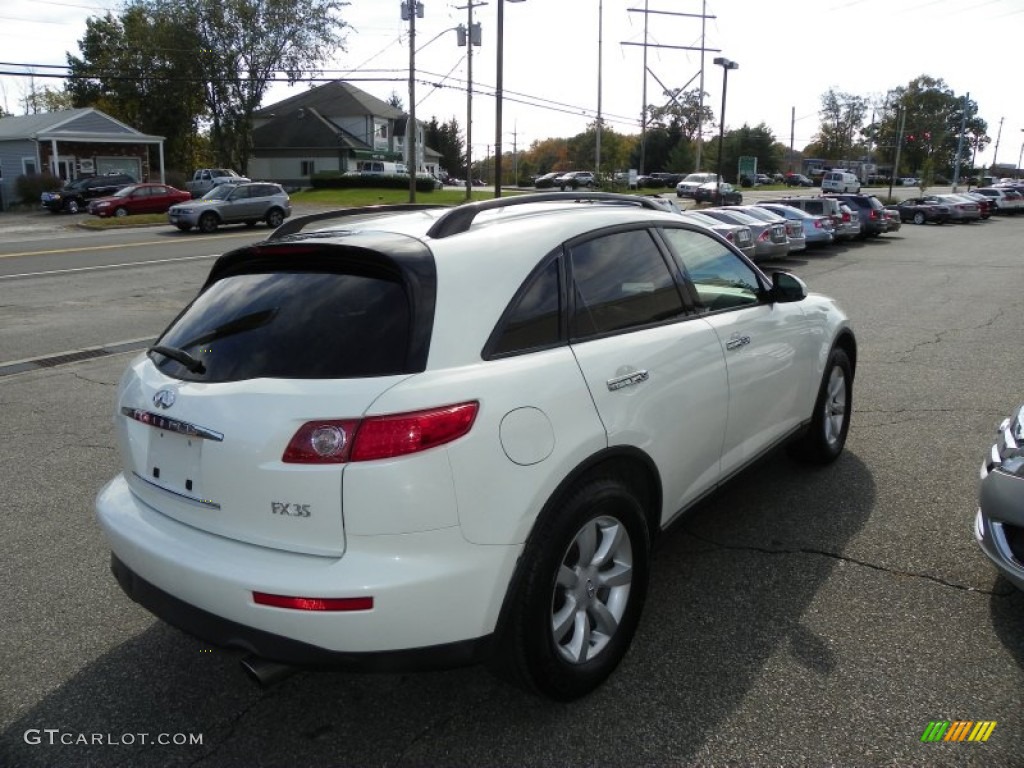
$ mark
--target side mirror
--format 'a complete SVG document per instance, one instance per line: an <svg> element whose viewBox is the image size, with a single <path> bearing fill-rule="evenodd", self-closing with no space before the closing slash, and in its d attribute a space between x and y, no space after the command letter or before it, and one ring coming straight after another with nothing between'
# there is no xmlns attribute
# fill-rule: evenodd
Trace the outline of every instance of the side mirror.
<svg viewBox="0 0 1024 768"><path fill-rule="evenodd" d="M771 301L781 303L802 301L807 295L807 288L805 283L799 278L787 272L777 271L772 274L772 287L770 293Z"/></svg>

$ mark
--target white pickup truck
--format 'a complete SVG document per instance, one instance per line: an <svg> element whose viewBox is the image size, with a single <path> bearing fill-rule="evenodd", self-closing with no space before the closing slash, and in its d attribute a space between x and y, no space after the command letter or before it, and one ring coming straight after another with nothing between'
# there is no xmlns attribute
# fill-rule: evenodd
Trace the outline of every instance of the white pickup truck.
<svg viewBox="0 0 1024 768"><path fill-rule="evenodd" d="M226 183L240 183L249 181L251 179L241 176L232 169L213 168L197 169L191 181L186 182L186 190L190 192L193 198L198 198L203 196L215 186Z"/></svg>

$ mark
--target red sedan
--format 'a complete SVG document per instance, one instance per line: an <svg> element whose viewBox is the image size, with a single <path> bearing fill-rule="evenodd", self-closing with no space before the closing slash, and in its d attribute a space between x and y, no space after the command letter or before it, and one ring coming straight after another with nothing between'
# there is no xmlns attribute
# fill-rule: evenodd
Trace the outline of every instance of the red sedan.
<svg viewBox="0 0 1024 768"><path fill-rule="evenodd" d="M113 216L122 217L130 214L153 213L164 213L174 204L185 202L191 199L190 193L165 184L153 183L140 183L123 188L113 195L96 199L89 203L89 213L102 217Z"/></svg>

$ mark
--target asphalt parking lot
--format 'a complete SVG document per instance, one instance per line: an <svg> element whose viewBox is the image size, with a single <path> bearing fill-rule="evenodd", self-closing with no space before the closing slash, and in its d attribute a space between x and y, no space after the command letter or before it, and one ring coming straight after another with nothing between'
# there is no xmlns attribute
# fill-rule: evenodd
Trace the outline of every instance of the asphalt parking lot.
<svg viewBox="0 0 1024 768"><path fill-rule="evenodd" d="M232 658L159 623L124 597L108 571L108 551L92 514L93 497L118 468L110 416L115 385L129 357L118 355L0 377L0 469L7 505L0 522L0 619L5 656L0 672L0 766L1019 766L1024 764L1024 596L997 575L972 540L978 470L996 424L1021 402L1022 216L969 225L913 226L868 242L803 253L765 268L792 270L817 290L836 297L853 320L860 345L852 427L846 454L832 467L808 471L780 452L743 475L668 533L654 557L651 591L638 635L623 664L600 690L575 704L552 704L510 689L479 668L401 676L305 671L266 691L255 688ZM192 290L209 264L193 263L109 272L103 290L80 278L37 284L37 278L0 281L0 321L13 336L36 333L43 320L16 301L28 290L52 292L54 313L115 301L146 280ZM936 720L996 721L985 743L921 742L926 726ZM175 311L165 299L153 311L156 319ZM126 319L124 339L143 318Z"/></svg>

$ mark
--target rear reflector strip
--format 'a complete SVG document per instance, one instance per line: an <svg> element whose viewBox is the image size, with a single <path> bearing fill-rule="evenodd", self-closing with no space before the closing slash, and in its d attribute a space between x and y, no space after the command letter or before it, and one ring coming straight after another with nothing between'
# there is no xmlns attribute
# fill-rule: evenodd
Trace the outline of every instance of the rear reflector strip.
<svg viewBox="0 0 1024 768"><path fill-rule="evenodd" d="M254 592L253 597L256 604L296 610L313 611L329 611L344 612L372 610L374 606L373 597L325 598L286 596L258 592Z"/></svg>

